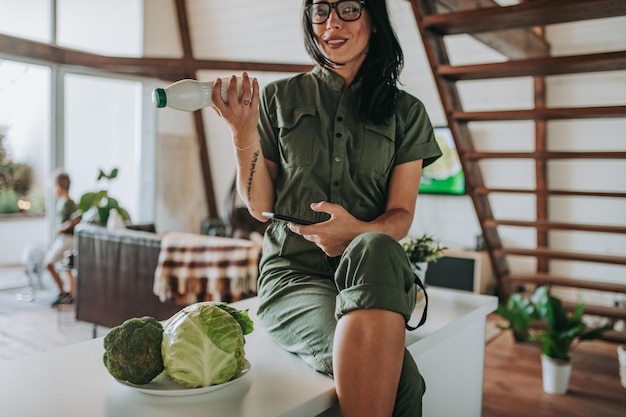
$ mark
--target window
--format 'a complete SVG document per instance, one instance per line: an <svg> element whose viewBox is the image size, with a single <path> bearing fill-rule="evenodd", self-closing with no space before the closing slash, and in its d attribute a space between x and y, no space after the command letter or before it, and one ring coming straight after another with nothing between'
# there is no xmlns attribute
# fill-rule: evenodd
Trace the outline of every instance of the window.
<svg viewBox="0 0 626 417"><path fill-rule="evenodd" d="M43 214L45 209L46 179L49 170L50 134L50 68L42 66L4 60L0 60L0 134L4 136L2 146L7 152L7 158L0 162L10 178L3 188L0 212L7 213L21 211L37 215ZM31 173L29 186L13 184L12 183L25 181L28 174L19 174L15 164L24 164ZM26 203L17 204L22 198ZM22 193L27 189L27 194Z"/></svg>
<svg viewBox="0 0 626 417"><path fill-rule="evenodd" d="M119 177L110 182L109 194L118 200L121 206L128 211L133 221L138 218L139 208L139 191L141 148L141 83L136 81L71 74L66 74L64 78L65 116L65 142L64 151L65 169L72 177L72 196L76 200L85 192L98 190L109 184L96 182L99 169L109 172L114 168L119 168Z"/></svg>
<svg viewBox="0 0 626 417"><path fill-rule="evenodd" d="M54 70L49 66L0 58L0 128L5 127L15 159L31 163L34 169L36 186L47 197L51 196L50 173L56 166L63 166L72 176L71 196L77 200L83 192L104 184L94 184L98 169L120 168L120 177L111 184L111 193L135 217L151 218L153 195L140 182L153 185L154 163L150 158L154 145L142 128L142 104L148 100L142 93L140 82L107 77L97 71L59 67ZM0 0L0 33L41 42L54 42L63 47L114 56L141 56L143 45L143 0L28 0L27 4L13 0ZM51 211L53 201L47 200L48 216L33 225L34 220L0 222L0 236L16 236L10 241L0 241L0 263L19 263L22 249L27 243L50 241L55 233ZM148 158L140 158L141 152L148 152Z"/></svg>

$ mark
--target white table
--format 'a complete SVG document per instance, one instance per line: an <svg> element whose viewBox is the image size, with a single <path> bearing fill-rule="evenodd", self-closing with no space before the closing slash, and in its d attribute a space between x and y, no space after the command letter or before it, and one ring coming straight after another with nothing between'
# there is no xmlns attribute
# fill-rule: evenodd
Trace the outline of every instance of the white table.
<svg viewBox="0 0 626 417"><path fill-rule="evenodd" d="M118 383L109 375L102 362L103 342L100 338L12 361L0 362L0 416L54 417L59 416L82 417L159 417L163 416L192 417L256 417L336 415L336 396L332 379L313 371L295 356L284 351L275 345L259 324L255 314L256 299L249 299L232 304L238 308L249 308L256 325L254 332L247 336L246 355L251 364L251 369L245 377L225 388L202 395L179 397L162 397L145 394ZM407 334L407 344L426 380L427 390L424 402L424 416L480 416L481 412L485 330L485 317L497 307L497 299L493 297L431 287L429 317L427 324L418 330Z"/></svg>

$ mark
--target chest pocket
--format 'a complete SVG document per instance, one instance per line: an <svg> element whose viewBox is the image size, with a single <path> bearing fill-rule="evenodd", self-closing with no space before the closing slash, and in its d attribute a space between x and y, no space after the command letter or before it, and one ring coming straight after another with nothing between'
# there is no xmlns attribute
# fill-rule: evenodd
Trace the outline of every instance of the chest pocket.
<svg viewBox="0 0 626 417"><path fill-rule="evenodd" d="M292 109L286 109L278 107L276 111L276 121L279 132L279 138L281 158L286 166L301 166L310 165L314 163L315 156L314 152L315 137L320 134L321 128L319 118L316 117L316 111L314 107L303 107Z"/></svg>
<svg viewBox="0 0 626 417"><path fill-rule="evenodd" d="M364 130L358 164L358 174L365 176L377 178L387 178L395 161L395 146L396 128L395 119L392 118L387 124L381 124L377 125L366 123Z"/></svg>

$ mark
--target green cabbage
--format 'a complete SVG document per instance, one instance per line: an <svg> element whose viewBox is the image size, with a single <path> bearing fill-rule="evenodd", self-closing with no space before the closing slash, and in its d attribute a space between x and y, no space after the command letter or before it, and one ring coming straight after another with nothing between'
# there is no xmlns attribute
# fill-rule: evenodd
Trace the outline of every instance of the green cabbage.
<svg viewBox="0 0 626 417"><path fill-rule="evenodd" d="M252 323L245 312L241 312L234 309L226 310L224 304L209 302L201 302L186 307L171 317L164 326L162 346L162 356L166 372L176 382L189 388L204 387L223 383L232 380L244 369L244 335L252 331Z"/></svg>

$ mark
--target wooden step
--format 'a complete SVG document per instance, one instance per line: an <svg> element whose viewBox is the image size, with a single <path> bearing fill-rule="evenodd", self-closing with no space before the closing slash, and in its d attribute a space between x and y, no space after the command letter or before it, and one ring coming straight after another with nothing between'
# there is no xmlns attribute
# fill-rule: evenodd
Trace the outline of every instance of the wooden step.
<svg viewBox="0 0 626 417"><path fill-rule="evenodd" d="M486 8L424 16L423 23L425 28L442 35L485 32L516 28L521 28L596 19L626 15L626 1L622 0L544 0L542 1L529 1L511 6Z"/></svg>
<svg viewBox="0 0 626 417"><path fill-rule="evenodd" d="M546 285L575 288L606 292L626 294L626 284L611 283L588 280L583 280L565 277L555 276L550 274L540 273L530 275L520 274L514 274L506 276L502 278L503 281L519 283L521 282L533 284L537 286Z"/></svg>
<svg viewBox="0 0 626 417"><path fill-rule="evenodd" d="M575 190L546 190L528 189L506 188L498 188L478 187L473 189L474 193L482 195L494 193L528 194L556 196L577 197L591 197L626 198L626 193L610 192L585 191Z"/></svg>
<svg viewBox="0 0 626 417"><path fill-rule="evenodd" d="M470 35L488 47L511 59L545 56L550 55L550 45L541 35L531 28L515 28L489 32L474 33ZM473 9L487 7L499 7L499 4L492 0L436 0L438 11L451 11ZM411 2L416 20L424 32L424 37L428 38L429 34L433 34L433 32L426 30L421 23L423 21L422 16L432 10L432 2L427 0L414 0Z"/></svg>
<svg viewBox="0 0 626 417"><path fill-rule="evenodd" d="M524 152L477 152L463 152L463 157L466 159L470 159L474 160L479 159L533 159L537 160L558 159L618 159L616 160L626 159L626 152L617 152L613 151L603 152L556 152L552 151Z"/></svg>
<svg viewBox="0 0 626 417"><path fill-rule="evenodd" d="M621 198L626 198L626 193L621 192L606 192L586 191L564 190L551 190L546 193L552 196L569 196L574 197L578 196L587 197L598 197ZM536 193L541 195L541 192Z"/></svg>
<svg viewBox="0 0 626 417"><path fill-rule="evenodd" d="M620 344L626 344L626 332L624 331L608 331L600 338L603 340L608 341Z"/></svg>
<svg viewBox="0 0 626 417"><path fill-rule="evenodd" d="M613 307L596 305L589 304L585 304L584 309L584 314L617 319L626 320L626 309L624 308ZM577 303L563 301L563 306L566 310L570 311L574 311L577 306Z"/></svg>
<svg viewBox="0 0 626 417"><path fill-rule="evenodd" d="M438 74L449 80L459 81L464 80L495 79L515 77L560 75L622 70L626 69L626 51L610 52L570 56L548 57L531 58L522 60L511 60L503 62L457 66L449 65L440 65L437 69Z"/></svg>
<svg viewBox="0 0 626 417"><path fill-rule="evenodd" d="M626 234L626 226L599 225L597 224L581 224L547 221L538 220L530 221L511 220L501 219L489 219L482 222L483 226L489 228L500 226L528 227L537 229L542 231L555 230L583 231L587 232L606 233Z"/></svg>
<svg viewBox="0 0 626 417"><path fill-rule="evenodd" d="M452 117L460 122L483 121L531 120L551 120L574 119L603 118L615 118L626 117L626 106L601 106L597 107L550 108L542 108L522 110L486 111L473 112L457 111L452 111Z"/></svg>
<svg viewBox="0 0 626 417"><path fill-rule="evenodd" d="M500 256L513 255L517 256L540 257L551 259L573 260L574 261L599 263L623 265L626 265L626 256L605 255L555 250L543 247L531 249L519 248L506 248L496 249L493 251L494 255Z"/></svg>

